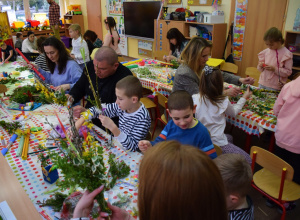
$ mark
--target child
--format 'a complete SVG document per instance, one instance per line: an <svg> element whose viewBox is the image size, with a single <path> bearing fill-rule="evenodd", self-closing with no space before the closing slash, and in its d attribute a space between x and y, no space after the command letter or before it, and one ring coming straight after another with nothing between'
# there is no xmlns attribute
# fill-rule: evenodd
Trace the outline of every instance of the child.
<svg viewBox="0 0 300 220"><path fill-rule="evenodd" d="M242 154L251 165L251 159L249 155L244 151L238 147L229 142L224 132L226 125L225 113L230 116L234 117L240 112L246 101L251 95L249 88L245 92L242 98L238 102L234 107L230 102L227 96L223 95L223 79L221 71L219 69L205 66L203 71L200 75L200 80L199 93L193 95L193 99L196 106L196 112L195 116L209 130L211 136L212 142L222 148L223 153L235 153Z"/></svg>
<svg viewBox="0 0 300 220"><path fill-rule="evenodd" d="M224 182L226 198L229 220L236 220L240 219L247 220L254 220L254 207L251 198L247 195L249 192L251 187L252 175L251 167L247 162L241 155L235 154L224 154L217 157L214 161L219 169Z"/></svg>
<svg viewBox="0 0 300 220"><path fill-rule="evenodd" d="M177 140L182 144L186 144L194 146L199 148L211 157L212 159L216 157L216 152L212 143L208 132L206 128L196 119L192 117L195 112L195 107L192 98L187 91L179 90L172 93L171 94L168 99L168 107L167 111L172 119L165 127L159 136L155 140L151 142L144 140L139 142L139 147L142 152L146 152L148 148L152 147L154 145L159 142L167 140Z"/></svg>
<svg viewBox="0 0 300 220"><path fill-rule="evenodd" d="M21 51L22 51L21 48L22 50L23 35L22 33L18 32L16 35L15 49L16 48L17 48Z"/></svg>
<svg viewBox="0 0 300 220"><path fill-rule="evenodd" d="M1 65L5 63L6 62L12 61L16 61L16 54L13 48L5 43L0 41L2 57L2 62L0 63Z"/></svg>
<svg viewBox="0 0 300 220"><path fill-rule="evenodd" d="M140 101L142 94L143 88L140 82L136 77L132 76L127 76L119 81L116 85L116 94L117 98L116 103L107 104L102 116L101 112L95 107L89 108L92 114L92 118L99 117L103 126L111 131L116 138L123 146L125 149L133 151L138 150L138 141L139 141L146 137L150 127L151 121L148 110L145 107ZM78 130L84 122L84 118L82 116L76 123L75 125ZM110 118L119 116L119 129L117 126Z"/></svg>
<svg viewBox="0 0 300 220"><path fill-rule="evenodd" d="M83 36L86 41L89 40L92 42L95 48L99 48L102 47L103 43L102 40L100 40L95 32L90 30L87 30L84 34Z"/></svg>
<svg viewBox="0 0 300 220"><path fill-rule="evenodd" d="M44 49L43 42L44 44L44 42L47 38L42 36L37 39L37 47L40 54L36 59L35 62L39 68L40 68L47 72L50 72L49 68L48 68L45 54Z"/></svg>
<svg viewBox="0 0 300 220"><path fill-rule="evenodd" d="M104 21L105 23L106 30L109 30L109 33L106 34L104 38L104 41L103 46L107 46L110 47L115 50L118 55L121 55L121 52L119 47L118 46L118 45L120 41L120 37L118 32L116 29L116 23L114 18L112 17L106 17Z"/></svg>
<svg viewBox="0 0 300 220"><path fill-rule="evenodd" d="M262 72L260 76L259 83L259 88L271 90L279 91L286 82L288 78L292 73L293 59L292 61L293 55L289 50L283 46L284 40L281 31L275 27L271 27L265 34L263 39L268 48L264 50L258 54L259 62L257 68Z"/></svg>
<svg viewBox="0 0 300 220"><path fill-rule="evenodd" d="M90 61L89 52L88 46L85 40L82 38L81 33L81 28L79 24L72 24L69 28L69 34L72 39L72 49L71 54L70 56L78 63L82 70L84 67L84 60L82 57L80 50L82 48L84 48L85 52L85 62L86 62Z"/></svg>

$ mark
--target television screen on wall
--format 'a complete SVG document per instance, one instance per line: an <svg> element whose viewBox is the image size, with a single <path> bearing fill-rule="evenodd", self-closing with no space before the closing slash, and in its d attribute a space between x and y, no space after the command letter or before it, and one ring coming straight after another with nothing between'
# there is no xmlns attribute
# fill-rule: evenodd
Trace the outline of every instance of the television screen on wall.
<svg viewBox="0 0 300 220"><path fill-rule="evenodd" d="M154 19L157 19L161 6L161 2L159 1L140 1L136 2L123 2L124 16L125 36L130 37L145 39L154 39Z"/></svg>

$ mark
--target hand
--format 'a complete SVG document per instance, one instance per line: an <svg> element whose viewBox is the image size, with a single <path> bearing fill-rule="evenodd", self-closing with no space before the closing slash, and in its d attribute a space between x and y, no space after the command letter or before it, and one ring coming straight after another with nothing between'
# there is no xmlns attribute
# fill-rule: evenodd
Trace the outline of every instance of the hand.
<svg viewBox="0 0 300 220"><path fill-rule="evenodd" d="M73 218L88 217L93 207L94 199L103 189L104 187L104 185L101 186L90 193L87 191L85 191L83 195L79 201L76 206L73 214Z"/></svg>
<svg viewBox="0 0 300 220"><path fill-rule="evenodd" d="M114 206L112 206L108 201L107 205L108 203L108 208L111 209L112 213L111 217L110 215L110 220L131 220L133 219L129 213L122 209L118 207ZM102 217L107 217L108 215L107 213L101 212L100 215ZM101 220L106 220L103 218L101 218Z"/></svg>
<svg viewBox="0 0 300 220"><path fill-rule="evenodd" d="M67 105L70 106L71 106L74 101L73 97L71 95L67 94L65 94L66 97L68 101Z"/></svg>
<svg viewBox="0 0 300 220"><path fill-rule="evenodd" d="M78 105L74 107L73 108L73 116L77 118L80 118L80 113L86 111L86 110L83 106L79 105Z"/></svg>
<svg viewBox="0 0 300 220"><path fill-rule="evenodd" d="M112 132L113 132L115 136L119 136L118 135L114 133L114 131L117 127L113 121L108 117L103 115L99 115L99 118L103 126L108 129Z"/></svg>
<svg viewBox="0 0 300 220"><path fill-rule="evenodd" d="M240 92L240 88L235 87L231 87L231 88L224 90L224 94L227 96L236 97Z"/></svg>
<svg viewBox="0 0 300 220"><path fill-rule="evenodd" d="M70 89L70 84L63 84L61 85L56 87L55 90L58 91L64 90L65 91Z"/></svg>
<svg viewBox="0 0 300 220"><path fill-rule="evenodd" d="M28 65L26 66L31 69L32 71L33 69L34 68L38 69L39 67L36 65L32 63L28 63L30 64L27 64L24 66Z"/></svg>
<svg viewBox="0 0 300 220"><path fill-rule="evenodd" d="M75 55L74 54L70 54L70 57L74 59L75 59Z"/></svg>
<svg viewBox="0 0 300 220"><path fill-rule="evenodd" d="M243 98L247 99L251 97L252 93L251 89L250 91L250 86L248 86L246 91L245 92L243 96Z"/></svg>
<svg viewBox="0 0 300 220"><path fill-rule="evenodd" d="M259 67L263 69L264 69L265 65L264 62L259 62Z"/></svg>
<svg viewBox="0 0 300 220"><path fill-rule="evenodd" d="M150 141L144 140L141 141L139 141L138 146L140 150L144 153L151 147L153 146L151 145Z"/></svg>
<svg viewBox="0 0 300 220"><path fill-rule="evenodd" d="M270 71L275 72L275 67L267 65L265 66L265 70L269 70Z"/></svg>
<svg viewBox="0 0 300 220"><path fill-rule="evenodd" d="M243 84L248 84L252 85L254 82L255 81L254 78L250 77L245 77L247 78L240 78L239 81Z"/></svg>

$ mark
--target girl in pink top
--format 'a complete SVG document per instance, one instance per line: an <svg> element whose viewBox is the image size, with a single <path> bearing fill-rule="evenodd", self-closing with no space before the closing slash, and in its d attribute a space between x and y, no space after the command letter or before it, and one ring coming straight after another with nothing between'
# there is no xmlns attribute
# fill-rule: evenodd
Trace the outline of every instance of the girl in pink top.
<svg viewBox="0 0 300 220"><path fill-rule="evenodd" d="M291 165L294 169L294 176L293 181L300 184L300 134L299 130L300 118L300 76L297 79L290 82L284 86L279 95L275 103L273 110L277 118L277 125L275 134L276 142L275 154L277 155Z"/></svg>
<svg viewBox="0 0 300 220"><path fill-rule="evenodd" d="M103 46L107 46L110 47L115 50L118 55L121 55L121 52L119 47L118 46L119 42L120 44L120 37L118 32L116 28L116 22L114 18L112 17L106 17L104 21L106 26L105 26L108 31L109 29L109 32L105 35L104 40Z"/></svg>
<svg viewBox="0 0 300 220"><path fill-rule="evenodd" d="M265 33L264 38L265 44L269 47L258 54L259 62L257 68L262 72L260 76L259 83L259 88L262 88L270 90L275 90L279 91L286 82L288 77L288 76L292 74L293 56L289 50L283 46L284 40L281 31L276 28L277 27L272 27Z"/></svg>

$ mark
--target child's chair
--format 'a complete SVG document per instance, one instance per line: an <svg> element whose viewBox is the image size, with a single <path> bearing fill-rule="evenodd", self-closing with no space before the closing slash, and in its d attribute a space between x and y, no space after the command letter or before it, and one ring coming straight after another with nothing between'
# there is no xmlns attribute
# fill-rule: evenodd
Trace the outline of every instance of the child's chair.
<svg viewBox="0 0 300 220"><path fill-rule="evenodd" d="M252 166L253 178L252 183L252 187L281 207L283 211L282 213L281 220L285 220L286 209L283 204L286 202L298 200L300 197L300 186L292 181L294 173L294 170L291 165L290 165L283 160L272 153L264 149L260 148L256 146L251 147ZM263 168L258 171L254 174L254 169L255 163L256 163L263 167Z"/></svg>
<svg viewBox="0 0 300 220"><path fill-rule="evenodd" d="M227 72L228 72L232 73L236 75L238 72L238 66L235 64L227 62L225 62L221 64L220 70Z"/></svg>
<svg viewBox="0 0 300 220"><path fill-rule="evenodd" d="M246 76L247 76L251 77L255 79L255 81L253 85L257 87L258 86L258 82L260 77L261 72L255 67L247 67L245 72Z"/></svg>
<svg viewBox="0 0 300 220"><path fill-rule="evenodd" d="M162 114L160 113L159 106L162 106L165 112L167 108L167 103L168 99L165 96L158 92L156 92L154 102L155 100L156 106L156 115L157 117L155 121L154 128L152 134L152 140L156 129L156 127L159 120L163 125L166 125L168 122L168 115L166 111L166 117L164 113Z"/></svg>

